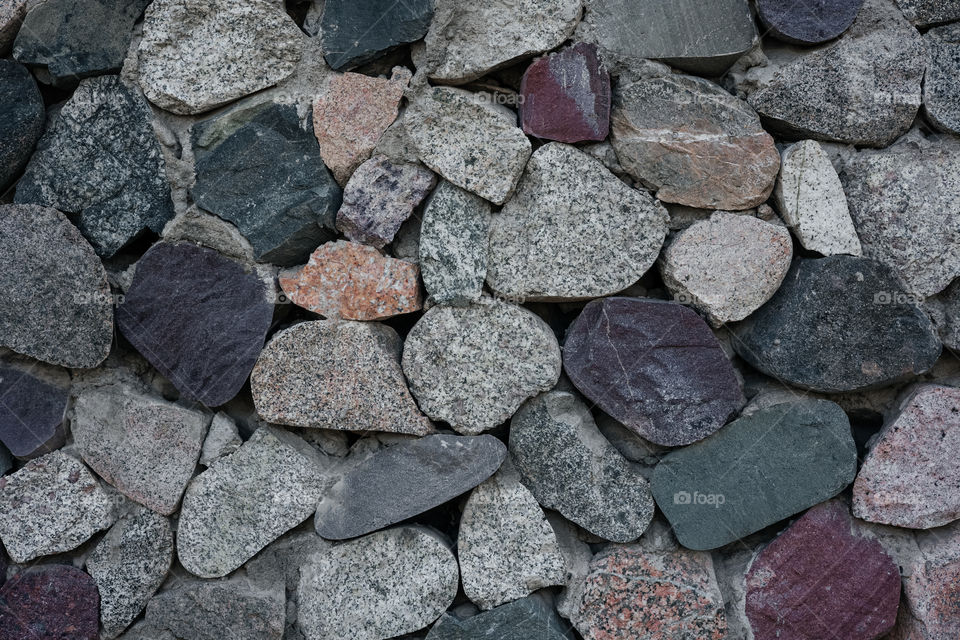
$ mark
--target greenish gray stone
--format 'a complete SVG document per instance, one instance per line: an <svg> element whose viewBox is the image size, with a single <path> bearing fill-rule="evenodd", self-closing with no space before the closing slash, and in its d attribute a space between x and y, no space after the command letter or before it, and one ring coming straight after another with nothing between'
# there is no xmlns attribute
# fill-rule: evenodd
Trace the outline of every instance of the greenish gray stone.
<svg viewBox="0 0 960 640"><path fill-rule="evenodd" d="M323 12L319 29L326 61L334 70L347 70L380 57L395 47L420 40L426 34L434 12L433 0L406 0L400 3L393 0L366 0L360 3L353 0L327 0L323 5Z"/></svg>
<svg viewBox="0 0 960 640"><path fill-rule="evenodd" d="M567 640L569 636L567 631L569 627L558 615L552 607L536 596L531 596L502 605L484 613L464 619L460 619L450 614L446 614L433 626L425 640Z"/></svg>

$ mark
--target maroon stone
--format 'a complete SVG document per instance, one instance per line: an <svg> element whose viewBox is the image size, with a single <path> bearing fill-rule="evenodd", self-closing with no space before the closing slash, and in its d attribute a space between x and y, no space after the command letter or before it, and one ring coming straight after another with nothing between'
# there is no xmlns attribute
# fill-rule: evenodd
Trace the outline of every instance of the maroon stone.
<svg viewBox="0 0 960 640"><path fill-rule="evenodd" d="M21 572L6 582L0 590L0 640L30 640L36 638L47 640L94 640L98 637L99 619L99 593L93 580L87 573L68 565L46 565Z"/></svg>
<svg viewBox="0 0 960 640"><path fill-rule="evenodd" d="M592 44L578 43L571 47L539 59L529 66L522 79L521 88L522 101L520 109L523 131L529 135L562 142L603 141L608 134L611 102L610 77L598 58L596 47Z"/></svg>
<svg viewBox="0 0 960 640"><path fill-rule="evenodd" d="M756 640L822 640L826 638L842 638L846 640L872 640L890 631L896 619L900 595L900 577L897 565L886 553L879 542L856 534L846 505L839 501L831 501L812 508L765 548L754 561L746 577L746 613Z"/></svg>
<svg viewBox="0 0 960 640"><path fill-rule="evenodd" d="M744 400L734 369L708 325L691 309L676 303L647 299L614 297L591 301L569 328L564 347L564 369L575 386L605 412L649 441L666 446L686 445L714 433L743 406Z"/></svg>

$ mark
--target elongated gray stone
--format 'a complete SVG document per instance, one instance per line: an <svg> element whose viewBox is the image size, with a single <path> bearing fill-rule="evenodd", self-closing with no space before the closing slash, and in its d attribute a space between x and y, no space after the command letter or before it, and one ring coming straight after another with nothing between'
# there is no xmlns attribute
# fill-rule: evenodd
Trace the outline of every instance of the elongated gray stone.
<svg viewBox="0 0 960 640"><path fill-rule="evenodd" d="M27 163L44 129L45 113L43 101L35 80L26 67L9 60L0 60L0 190L5 190L13 181ZM0 15L5 10L0 7Z"/></svg>
<svg viewBox="0 0 960 640"><path fill-rule="evenodd" d="M924 110L929 120L938 128L949 133L960 134L960 57L960 25L954 24L928 30L924 37L927 52L930 60L925 76L923 98Z"/></svg>

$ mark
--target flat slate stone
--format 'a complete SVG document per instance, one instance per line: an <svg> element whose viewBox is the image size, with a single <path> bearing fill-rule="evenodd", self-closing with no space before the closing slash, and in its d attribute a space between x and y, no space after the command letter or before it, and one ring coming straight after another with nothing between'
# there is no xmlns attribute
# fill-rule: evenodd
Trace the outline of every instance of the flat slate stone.
<svg viewBox="0 0 960 640"><path fill-rule="evenodd" d="M960 57L960 23L931 29L924 35L925 46L930 59L925 76L923 98L924 110L929 120L939 129L949 133L960 134Z"/></svg>
<svg viewBox="0 0 960 640"><path fill-rule="evenodd" d="M102 257L110 257L147 229L159 233L174 211L161 148L152 125L153 115L147 102L137 90L128 86L117 76L101 76L84 80L63 106L43 136L17 187L15 202L48 206L76 216L77 226Z"/></svg>
<svg viewBox="0 0 960 640"><path fill-rule="evenodd" d="M138 262L133 280L117 313L117 323L124 337L183 394L208 406L221 405L234 397L244 384L257 359L273 317L273 305L263 281L242 266L212 250L185 243L158 243L150 248Z"/></svg>
<svg viewBox="0 0 960 640"><path fill-rule="evenodd" d="M21 459L30 459L53 451L64 443L65 435L64 419L69 397L69 387L55 384L31 375L26 371L0 363L0 440L13 455Z"/></svg>
<svg viewBox="0 0 960 640"><path fill-rule="evenodd" d="M477 615L462 620L447 613L441 617L426 636L426 640L488 640L493 637L502 640L568 640L568 624L560 618L556 611L540 598L533 596L513 601Z"/></svg>
<svg viewBox="0 0 960 640"><path fill-rule="evenodd" d="M27 163L44 129L45 110L43 101L35 80L26 67L9 60L0 60L0 190L5 190L14 180Z"/></svg>
<svg viewBox="0 0 960 640"><path fill-rule="evenodd" d="M326 63L335 70L351 69L377 58L397 47L422 39L426 34L434 12L434 3L430 0L407 0L401 3L390 0L370 0L360 3L349 0L330 0L324 3L320 27L320 35Z"/></svg>
<svg viewBox="0 0 960 640"><path fill-rule="evenodd" d="M889 385L902 378L925 372L933 366L940 354L940 342L930 318L901 289L890 269L870 259L845 256L833 256L820 259L797 258L780 288L769 302L735 328L734 350L750 365L777 379L802 388L826 392L839 392Z"/></svg>
<svg viewBox="0 0 960 640"><path fill-rule="evenodd" d="M847 417L838 405L824 400L806 400L779 404L741 417L711 437L697 444L667 454L655 468L652 483L653 496L671 524L680 543L688 548L702 550L717 548L753 533L836 495L852 482L856 473L857 454Z"/></svg>
<svg viewBox="0 0 960 640"><path fill-rule="evenodd" d="M813 45L823 43L838 37L851 26L865 0L829 0L815 4L786 2L782 0L758 0L757 5L758 16L770 34L784 42L801 45Z"/></svg>
<svg viewBox="0 0 960 640"><path fill-rule="evenodd" d="M564 370L578 390L608 414L643 437L657 444L672 446L689 444L710 435L724 425L744 404L743 394L731 363L706 323L692 310L679 304L651 299L615 297L596 300L588 304L568 329L564 349Z"/></svg>
<svg viewBox="0 0 960 640"><path fill-rule="evenodd" d="M57 564L28 568L14 576L0 588L0 640L19 640L29 638L47 638L59 640L96 640L98 636L98 609L100 600L96 586L88 574L74 567Z"/></svg>

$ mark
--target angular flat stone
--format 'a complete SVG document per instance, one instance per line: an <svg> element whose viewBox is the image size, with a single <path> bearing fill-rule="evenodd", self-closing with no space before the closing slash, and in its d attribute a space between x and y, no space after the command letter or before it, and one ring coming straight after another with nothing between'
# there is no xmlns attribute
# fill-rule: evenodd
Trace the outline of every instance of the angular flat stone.
<svg viewBox="0 0 960 640"><path fill-rule="evenodd" d="M239 567L272 541L307 519L315 511L321 488L321 471L319 455L308 443L291 433L271 427L260 427L237 452L219 460L190 483L185 493L178 526L177 549L179 562L191 573L204 578L222 577Z"/></svg>
<svg viewBox="0 0 960 640"><path fill-rule="evenodd" d="M557 612L540 598L533 596L511 602L474 616L462 620L448 614L441 617L426 636L426 640L486 640L491 637L506 640L567 640L569 625L557 615Z"/></svg>
<svg viewBox="0 0 960 640"><path fill-rule="evenodd" d="M489 435L470 437L436 434L387 447L352 467L321 495L316 515L316 531L326 539L340 540L357 537L417 515L451 500L469 491L488 478L498 469L506 456L506 449L500 441Z"/></svg>
<svg viewBox="0 0 960 640"><path fill-rule="evenodd" d="M778 0L759 0L756 5L758 16L770 34L784 42L807 46L823 43L838 37L852 25L865 0L830 0L816 4L782 2Z"/></svg>
<svg viewBox="0 0 960 640"><path fill-rule="evenodd" d="M414 99L405 114L404 126L423 163L453 184L474 193L496 204L502 204L511 196L532 150L529 140L516 125L512 112L486 103L476 94L450 87L436 87L425 91Z"/></svg>
<svg viewBox="0 0 960 640"><path fill-rule="evenodd" d="M142 38L138 50L139 81L148 99L156 105L174 113L189 115L210 110L275 84L291 75L302 56L302 34L283 8L270 0L252 0L239 4L224 0L209 0L199 5L189 0L159 0L150 4L145 13Z"/></svg>
<svg viewBox="0 0 960 640"><path fill-rule="evenodd" d="M17 35L27 11L28 0L2 0L0 3L0 54L6 55L9 49L12 45Z"/></svg>
<svg viewBox="0 0 960 640"><path fill-rule="evenodd" d="M341 190L324 164L319 147L312 132L302 129L295 105L269 103L202 122L194 127L192 137L196 158L196 182L190 190L191 197L199 207L233 223L253 246L256 260L286 266L303 263L317 246L335 235L335 215L341 203Z"/></svg>
<svg viewBox="0 0 960 640"><path fill-rule="evenodd" d="M832 501L811 509L768 545L752 563L746 577L746 613L756 640L764 640L787 637L809 640L830 637L841 637L851 640L868 640L882 636L893 627L900 598L900 576L897 566L878 541L862 537L852 530L851 519L844 502ZM857 603L852 608L844 603Z"/></svg>
<svg viewBox="0 0 960 640"><path fill-rule="evenodd" d="M15 202L48 206L76 216L77 226L102 257L109 257L147 229L159 233L174 212L161 149L152 125L153 116L149 106L138 91L126 85L116 76L103 76L84 80L63 107L40 141L37 149L17 186Z"/></svg>
<svg viewBox="0 0 960 640"><path fill-rule="evenodd" d="M92 577L100 596L101 637L106 640L117 637L144 609L152 596L164 581L173 559L173 535L169 520L144 507L139 507L120 518L97 545L86 561L86 568Z"/></svg>
<svg viewBox="0 0 960 640"><path fill-rule="evenodd" d="M378 58L396 47L422 39L426 34L434 12L433 2L429 0L409 0L397 3L392 0L370 0L361 4L349 0L332 0L324 3L320 27L320 33L325 60L335 70L350 69Z"/></svg>
<svg viewBox="0 0 960 640"><path fill-rule="evenodd" d="M221 412L216 414L211 421L209 429L203 443L199 463L208 468L218 459L233 453L244 443L239 435L237 425L227 414Z"/></svg>
<svg viewBox="0 0 960 640"><path fill-rule="evenodd" d="M67 385L53 384L49 381L30 375L29 371L0 363L0 441L16 458L31 459L50 452L63 445L65 437L64 419L70 390Z"/></svg>
<svg viewBox="0 0 960 640"><path fill-rule="evenodd" d="M675 300L692 306L702 312L714 326L745 318L766 302L778 289L789 269L793 254L793 246L790 234L784 227L765 222L753 216L716 212L708 219L694 224L676 234L661 255L660 270L665 283Z"/></svg>
<svg viewBox="0 0 960 640"><path fill-rule="evenodd" d="M28 205L2 205L0 209L0 344L17 352L42 361L73 368L94 368L109 355L113 335L113 301L104 267L80 232L59 212L50 208Z"/></svg>
<svg viewBox="0 0 960 640"><path fill-rule="evenodd" d="M315 554L301 568L301 578L297 592L299 604L298 624L306 640L324 640L349 637L355 640L381 640L423 628L438 618L452 603L457 593L459 580L457 563L447 544L426 528L406 526L375 533Z"/></svg>
<svg viewBox="0 0 960 640"><path fill-rule="evenodd" d="M38 557L73 550L97 532L110 526L114 520L110 499L97 480L80 461L59 450L29 462L17 472L0 479L0 537L13 562L26 563Z"/></svg>
<svg viewBox="0 0 960 640"><path fill-rule="evenodd" d="M492 428L509 418L524 400L554 386L560 375L560 350L554 335L546 323L530 311L511 304L483 299L480 303L463 308L433 307L421 318L407 336L401 365L412 392L422 410L433 419L446 421L459 432L470 436Z"/></svg>
<svg viewBox="0 0 960 640"><path fill-rule="evenodd" d="M30 158L32 152L44 129L45 113L44 104L35 80L26 68L10 60L0 60L0 190L4 190L13 182ZM0 16L4 7L0 6Z"/></svg>
<svg viewBox="0 0 960 640"><path fill-rule="evenodd" d="M89 575L74 567L56 564L28 568L14 576L0 588L0 639L12 640L31 638L48 638L60 640L96 640L98 636L98 612L99 598L97 589Z"/></svg>
<svg viewBox="0 0 960 640"><path fill-rule="evenodd" d="M784 221L792 230L803 247L826 256L839 254L862 255L862 250L855 226L850 216L848 205L841 181L828 156L819 143L813 140L804 140L788 147L782 153L780 174L773 194L778 210Z"/></svg>
<svg viewBox="0 0 960 640"><path fill-rule="evenodd" d="M930 58L925 77L923 96L924 111L931 122L939 129L949 133L960 134L960 72L960 25L954 24L930 29L924 36L925 47Z"/></svg>
<svg viewBox="0 0 960 640"><path fill-rule="evenodd" d="M902 378L928 371L940 355L940 343L929 317L901 289L888 267L869 259L846 256L832 256L820 259L797 258L780 288L770 301L738 326L732 344L737 353L752 366L777 379L802 388L828 392L839 392L888 385Z"/></svg>
<svg viewBox="0 0 960 640"><path fill-rule="evenodd" d="M117 311L117 324L127 340L183 394L208 406L221 405L234 397L244 384L260 352L273 315L273 305L266 287L255 273L248 273L242 265L224 257L215 251L184 243L157 243L138 261L133 281Z"/></svg>
<svg viewBox="0 0 960 640"><path fill-rule="evenodd" d="M956 0L896 0L897 4L909 21L919 27L960 19L960 1Z"/></svg>
<svg viewBox="0 0 960 640"><path fill-rule="evenodd" d="M693 310L678 304L650 299L616 297L596 300L588 304L568 329L564 349L564 370L577 389L605 412L641 436L657 444L669 446L684 445L702 439L722 427L743 405L744 399L732 365L706 323Z"/></svg>
<svg viewBox="0 0 960 640"><path fill-rule="evenodd" d="M365 431L369 430L424 435L433 431L431 423L419 410L409 391L400 366L401 339L393 328L376 323L321 321L301 323L276 334L265 348L251 376L251 390L258 415L268 422L303 427Z"/></svg>
<svg viewBox="0 0 960 640"><path fill-rule="evenodd" d="M210 419L210 414L174 404L126 385L117 384L82 391L76 399L71 427L77 449L86 463L106 481L132 500L164 515L171 515L177 508L184 490L193 475Z"/></svg>
<svg viewBox="0 0 960 640"><path fill-rule="evenodd" d="M655 468L651 487L656 502L671 524L680 543L688 548L701 550L717 548L753 533L836 495L852 482L856 473L857 456L847 417L838 405L824 400L805 400L779 404L741 417L711 437L699 443L667 454Z"/></svg>
<svg viewBox="0 0 960 640"><path fill-rule="evenodd" d="M759 118L749 105L709 81L691 76L672 75L642 79L618 88L613 95L611 142L624 170L656 193L659 200L700 208L731 210L749 209L766 201L774 187L780 161L773 139L761 126Z"/></svg>
<svg viewBox="0 0 960 640"><path fill-rule="evenodd" d="M898 627L891 636L895 640L936 640L940 638L950 638L960 633L960 540L960 524L955 523L945 527L917 533L917 551L904 564L902 586L904 598L899 612Z"/></svg>
<svg viewBox="0 0 960 640"><path fill-rule="evenodd" d="M654 263L667 231L667 214L661 205L647 193L628 187L594 159L574 147L557 143L550 143L539 148L531 157L515 194L491 221L487 281L493 291L507 299L526 300L556 300L593 298L618 292L636 282Z"/></svg>
<svg viewBox="0 0 960 640"><path fill-rule="evenodd" d="M654 505L649 485L638 465L629 462L606 440L597 427L587 406L574 394L562 391L551 391L528 401L516 413L511 421L509 441L510 452L523 481L543 507L560 512L563 516L596 536L616 542L627 542L637 539L649 525L654 513Z"/></svg>

